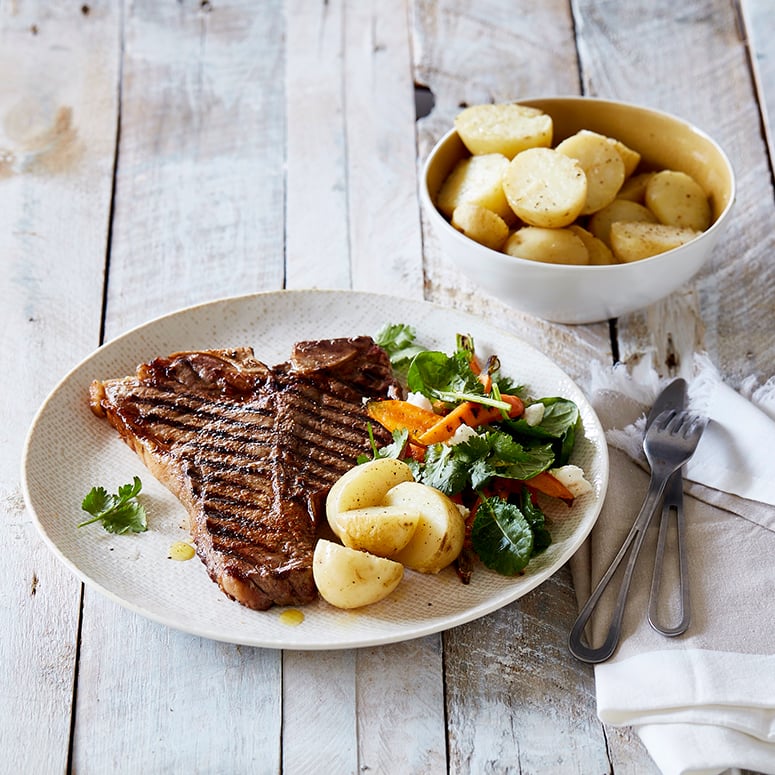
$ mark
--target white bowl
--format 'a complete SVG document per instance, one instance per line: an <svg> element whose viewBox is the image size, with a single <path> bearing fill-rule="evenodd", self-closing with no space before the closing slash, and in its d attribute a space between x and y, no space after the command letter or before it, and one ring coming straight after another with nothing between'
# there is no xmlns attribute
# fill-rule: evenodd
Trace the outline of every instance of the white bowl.
<svg viewBox="0 0 775 775"><path fill-rule="evenodd" d="M551 321L570 324L590 323L613 318L643 308L668 295L692 278L709 256L729 218L736 193L733 168L723 150L705 133L679 118L655 110L619 102L583 97L559 97L518 101L542 109L554 119L554 144L583 128L616 138L641 153L642 163L650 167L680 170L694 177L709 195L713 216L712 226L692 241L671 251L635 262L604 266L583 266L543 263L514 257L480 245L454 228L435 206L435 199L446 177L459 159L470 155L453 128L433 148L421 170L420 193L422 204L439 240L442 253L483 289L518 309Z"/></svg>

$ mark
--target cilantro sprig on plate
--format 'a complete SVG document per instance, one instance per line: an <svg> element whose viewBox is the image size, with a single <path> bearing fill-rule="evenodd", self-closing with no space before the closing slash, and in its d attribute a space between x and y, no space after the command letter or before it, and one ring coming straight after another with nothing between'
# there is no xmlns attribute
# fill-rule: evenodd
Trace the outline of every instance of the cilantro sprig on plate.
<svg viewBox="0 0 775 775"><path fill-rule="evenodd" d="M117 494L109 494L104 487L93 487L82 501L82 509L91 515L91 518L79 523L78 528L100 521L106 531L116 534L123 534L131 532L143 532L147 530L147 520L145 507L136 499L142 488L141 480L135 475L133 482L119 487Z"/></svg>

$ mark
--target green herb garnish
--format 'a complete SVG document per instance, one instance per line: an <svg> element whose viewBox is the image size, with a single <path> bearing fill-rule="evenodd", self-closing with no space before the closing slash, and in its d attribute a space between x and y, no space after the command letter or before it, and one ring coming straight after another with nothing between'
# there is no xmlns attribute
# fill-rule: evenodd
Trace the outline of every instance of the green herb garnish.
<svg viewBox="0 0 775 775"><path fill-rule="evenodd" d="M111 495L102 487L93 487L82 501L82 509L93 517L78 524L78 528L97 522L102 522L103 527L109 532L117 534L124 534L130 532L143 532L147 530L147 522L145 509L136 498L142 488L141 480L135 476L132 483L119 487L117 494Z"/></svg>

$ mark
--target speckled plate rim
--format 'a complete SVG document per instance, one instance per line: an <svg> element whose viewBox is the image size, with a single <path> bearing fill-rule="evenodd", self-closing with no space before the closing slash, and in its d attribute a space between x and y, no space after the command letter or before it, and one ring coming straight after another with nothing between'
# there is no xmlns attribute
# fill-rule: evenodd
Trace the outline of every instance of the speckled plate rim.
<svg viewBox="0 0 775 775"><path fill-rule="evenodd" d="M554 574L580 547L597 520L608 485L608 455L602 426L580 388L555 364L535 348L477 316L420 301L357 291L298 290L257 293L212 301L167 314L131 330L100 347L66 375L43 402L32 423L24 446L21 476L23 494L32 519L44 542L79 579L120 605L151 620L190 634L240 645L307 650L354 648L404 641L442 631L482 617L520 598ZM147 470L107 423L91 415L86 397L90 381L132 374L138 362L179 350L253 345L258 358L272 365L286 359L294 340L373 334L386 322L411 323L426 346L451 351L456 332L472 334L479 353L498 353L505 373L537 396L562 395L578 403L584 428L571 461L583 467L594 491L576 501L571 510L559 503L546 509L555 543L516 579L503 578L477 565L471 585L462 585L451 568L434 577L408 572L397 591L381 603L354 611L339 611L321 600L303 608L303 623L289 627L280 607L257 613L227 599L210 579L198 559L180 563L168 558L170 545L188 538L183 507ZM148 532L116 537L96 525L79 529L81 499L97 483L113 490L138 474L144 483L142 498L150 515Z"/></svg>

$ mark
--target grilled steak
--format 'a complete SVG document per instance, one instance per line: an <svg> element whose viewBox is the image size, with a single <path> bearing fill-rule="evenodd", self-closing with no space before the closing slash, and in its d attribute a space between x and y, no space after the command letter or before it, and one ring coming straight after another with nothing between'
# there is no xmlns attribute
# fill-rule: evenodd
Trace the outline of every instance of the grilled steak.
<svg viewBox="0 0 775 775"><path fill-rule="evenodd" d="M317 524L328 488L370 447L364 397L386 397L396 387L387 355L368 337L296 343L289 361L271 368L255 359L251 349L180 352L139 365L136 376L91 383L89 404L96 415L107 418L154 475L179 498L188 511L191 534L197 553L211 576L228 596L253 609L264 610L273 605L303 605L316 597L312 573L312 560ZM374 427L375 436L384 444L384 430Z"/></svg>

